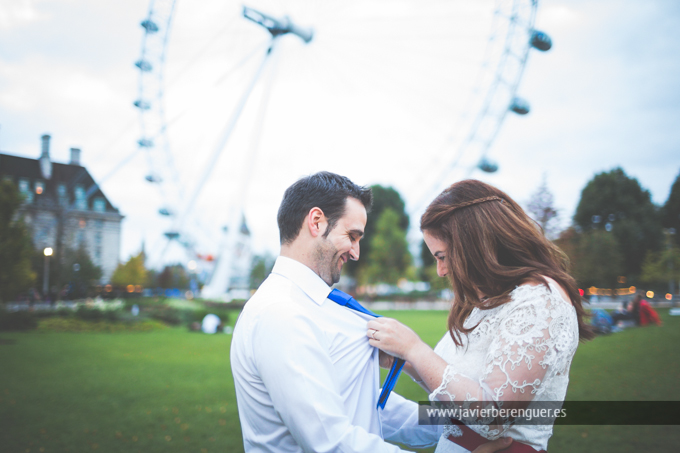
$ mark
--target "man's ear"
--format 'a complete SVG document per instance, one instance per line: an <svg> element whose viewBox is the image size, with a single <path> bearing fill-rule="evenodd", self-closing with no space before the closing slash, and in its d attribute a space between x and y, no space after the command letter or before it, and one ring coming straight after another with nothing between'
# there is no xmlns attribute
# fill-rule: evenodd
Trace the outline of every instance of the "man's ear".
<svg viewBox="0 0 680 453"><path fill-rule="evenodd" d="M328 226L328 222L326 217L321 209L317 207L313 207L310 211L308 215L306 224L311 236L314 237L320 236L324 234Z"/></svg>

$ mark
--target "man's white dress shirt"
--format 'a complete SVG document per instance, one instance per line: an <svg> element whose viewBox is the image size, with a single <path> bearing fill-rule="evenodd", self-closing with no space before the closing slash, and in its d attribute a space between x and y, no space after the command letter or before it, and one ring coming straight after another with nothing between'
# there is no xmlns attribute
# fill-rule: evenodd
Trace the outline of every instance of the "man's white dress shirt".
<svg viewBox="0 0 680 453"><path fill-rule="evenodd" d="M314 272L306 266L290 258L279 257L270 275L246 305L237 322L231 346L231 361L245 450L287 452L398 452L399 448L383 441L382 437L417 447L433 446L438 440L442 430L436 427L418 426L417 404L392 393L384 410L376 409L380 384L379 379L378 350L369 345L366 335L366 322L371 317L339 305L328 299L331 288Z"/></svg>

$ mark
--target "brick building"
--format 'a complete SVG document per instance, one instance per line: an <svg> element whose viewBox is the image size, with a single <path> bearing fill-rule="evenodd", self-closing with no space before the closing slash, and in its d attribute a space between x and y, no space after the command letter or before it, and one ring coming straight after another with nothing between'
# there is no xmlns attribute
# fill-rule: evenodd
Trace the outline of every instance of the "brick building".
<svg viewBox="0 0 680 453"><path fill-rule="evenodd" d="M21 213L32 235L34 246L38 249L51 246L55 251L56 259L62 256L65 249L77 249L84 246L94 264L102 268L102 283L107 283L116 267L119 259L121 222L123 217L100 190L87 170L80 165L80 149L71 148L71 161L67 164L53 163L50 158L50 135L42 135L42 152L38 160L5 154L0 154L0 179L14 182L26 199L21 208Z"/></svg>

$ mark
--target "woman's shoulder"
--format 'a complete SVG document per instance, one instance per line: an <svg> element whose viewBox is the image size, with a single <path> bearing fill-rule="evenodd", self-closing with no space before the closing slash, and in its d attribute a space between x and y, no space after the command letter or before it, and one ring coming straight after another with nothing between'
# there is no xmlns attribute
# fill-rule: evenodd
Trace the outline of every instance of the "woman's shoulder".
<svg viewBox="0 0 680 453"><path fill-rule="evenodd" d="M511 292L510 296L512 305L530 303L533 301L537 303L548 302L552 305L567 305L573 307L573 304L564 288L552 278L546 276L542 276L545 280L545 282L538 279L529 279L522 282Z"/></svg>

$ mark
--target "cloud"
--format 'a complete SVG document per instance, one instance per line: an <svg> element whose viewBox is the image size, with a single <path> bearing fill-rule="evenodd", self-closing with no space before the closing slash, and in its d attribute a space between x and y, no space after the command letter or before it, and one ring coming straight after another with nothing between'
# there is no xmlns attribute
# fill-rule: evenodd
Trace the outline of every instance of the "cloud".
<svg viewBox="0 0 680 453"><path fill-rule="evenodd" d="M40 15L34 4L33 0L4 0L0 5L0 31L10 31L45 18Z"/></svg>

